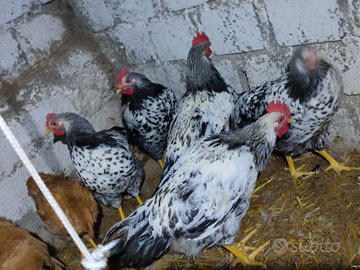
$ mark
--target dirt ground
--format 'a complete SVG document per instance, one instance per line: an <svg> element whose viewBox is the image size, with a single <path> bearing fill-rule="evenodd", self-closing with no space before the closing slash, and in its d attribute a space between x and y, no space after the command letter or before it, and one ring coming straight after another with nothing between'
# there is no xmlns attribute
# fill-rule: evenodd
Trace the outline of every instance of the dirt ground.
<svg viewBox="0 0 360 270"><path fill-rule="evenodd" d="M265 263L268 269L345 269L360 268L360 200L359 195L360 171L344 171L338 176L333 170L325 171L328 164L322 157L310 152L295 160L296 168L304 164L303 170L316 171L315 175L300 178L298 182L294 181L289 174L284 157L272 155L265 170L259 176L256 189L253 195L249 209L242 222L236 242L238 242L251 231L257 227L256 233L247 241L247 246L258 247L269 240L269 245L255 259ZM232 264L233 256L226 250L220 247L204 250L202 256L194 260L188 260L177 254L167 254L145 269L158 269L261 269L261 267L252 267ZM159 165L154 161L145 157L142 164L145 164L146 178L141 195L144 201L151 196L160 178L161 171ZM71 243L62 243L57 249L56 256L66 264L66 270L84 269L80 264L80 254L75 245ZM121 220L116 209L109 208L102 206L102 213L99 224L96 242L100 243L106 231L114 224ZM351 153L338 153L328 150L339 161L343 161L349 156L348 166L360 166L360 155L355 152ZM130 214L138 205L135 199L131 198L125 200L123 208L126 215Z"/></svg>

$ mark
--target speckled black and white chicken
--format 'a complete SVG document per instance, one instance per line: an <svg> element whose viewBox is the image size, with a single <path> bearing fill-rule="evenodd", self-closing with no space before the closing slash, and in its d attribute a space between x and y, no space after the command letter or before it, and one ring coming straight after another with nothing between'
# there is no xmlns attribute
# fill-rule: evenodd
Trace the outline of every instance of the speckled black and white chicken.
<svg viewBox="0 0 360 270"><path fill-rule="evenodd" d="M123 113L123 124L127 131L127 136L130 144L136 145L143 151L159 162L160 166L163 167L162 158L167 145L167 139L169 128L175 112L176 104L176 97L172 90L160 84L154 83L141 74L129 71L128 69L121 69L117 77L117 82L116 86L120 89L116 92L131 96L130 99Z"/></svg>
<svg viewBox="0 0 360 270"><path fill-rule="evenodd" d="M186 66L186 92L180 102L169 132L168 141L164 162L164 170L171 166L180 156L184 150L188 148L194 141L202 137L212 134L216 134L230 129L231 121L231 117L234 107L234 103L235 91L227 85L222 77L214 66L209 58L212 52L210 48L210 42L205 33L197 33L192 42L192 46L188 54Z"/></svg>
<svg viewBox="0 0 360 270"><path fill-rule="evenodd" d="M57 115L53 113L47 115L46 130L47 134L51 132L58 136L66 135L67 144L73 164L80 179L81 184L93 192L94 196L103 204L112 206L118 208L122 219L126 218L121 208L123 195L127 193L137 198L140 204L142 203L139 197L140 189L144 179L144 170L141 164L132 151L123 133L121 128L117 127L96 132L92 125L84 118L74 113L66 112Z"/></svg>
<svg viewBox="0 0 360 270"><path fill-rule="evenodd" d="M245 252L232 245L240 227L241 220L247 211L252 193L255 186L258 173L264 168L276 142L276 137L284 134L288 129L290 112L286 105L279 103L270 103L267 114L261 117L255 122L240 130L225 132L201 138L187 148L169 170L163 173L163 185L145 202L123 221L110 228L102 242L110 246L109 264L130 267L144 267L168 251L183 253L190 258L194 258L200 255L203 249L217 245L222 245L233 253L242 262L252 265L264 265L252 259L266 244L249 256Z"/></svg>
<svg viewBox="0 0 360 270"><path fill-rule="evenodd" d="M296 179L303 175L313 174L315 172L303 172L295 168L291 157L301 154L308 149L313 149L330 162L330 168L334 169L338 173L342 170L348 170L353 168L341 165L325 152L328 141L328 125L338 108L343 91L343 85L341 75L337 69L320 57L318 52L310 47L304 47L297 50L289 63L288 72L279 78L247 92L242 93L237 102L236 111L235 115L237 116L236 122L240 123L240 127L253 122L266 112L265 107L273 100L279 100L285 102L291 111L293 122L285 136L278 140L275 149L286 156L291 175Z"/></svg>

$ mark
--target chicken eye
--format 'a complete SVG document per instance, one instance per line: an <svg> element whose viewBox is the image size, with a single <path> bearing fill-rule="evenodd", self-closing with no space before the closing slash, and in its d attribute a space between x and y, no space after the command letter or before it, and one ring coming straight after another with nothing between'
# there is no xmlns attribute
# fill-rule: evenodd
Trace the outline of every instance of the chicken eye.
<svg viewBox="0 0 360 270"><path fill-rule="evenodd" d="M130 82L131 84L131 80L127 79L125 82L129 84Z"/></svg>

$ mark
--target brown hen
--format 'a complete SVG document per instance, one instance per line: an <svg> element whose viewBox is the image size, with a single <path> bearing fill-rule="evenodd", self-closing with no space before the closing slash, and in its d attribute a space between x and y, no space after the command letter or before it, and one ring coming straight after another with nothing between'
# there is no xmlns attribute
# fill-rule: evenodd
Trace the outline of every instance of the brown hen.
<svg viewBox="0 0 360 270"><path fill-rule="evenodd" d="M59 205L62 209L79 236L89 239L93 246L95 245L92 240L94 237L94 227L99 213L99 209L95 199L89 190L84 187L77 181L73 179L65 179L63 172L59 175L55 175L40 173L39 174ZM46 225L48 231L60 238L71 242L71 237L56 214L47 201L32 177L30 177L27 182L28 194L32 197L36 204L37 212Z"/></svg>
<svg viewBox="0 0 360 270"><path fill-rule="evenodd" d="M3 218L0 218L0 270L20 270L18 269L35 270L50 269L57 270L64 269L61 263L49 255L48 248L46 244L33 236L25 229L17 226L13 223Z"/></svg>

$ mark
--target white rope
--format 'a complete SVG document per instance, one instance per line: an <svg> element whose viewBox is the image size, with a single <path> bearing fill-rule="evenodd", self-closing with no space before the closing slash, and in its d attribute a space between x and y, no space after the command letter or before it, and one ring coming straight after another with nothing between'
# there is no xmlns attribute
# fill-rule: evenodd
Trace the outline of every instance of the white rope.
<svg viewBox="0 0 360 270"><path fill-rule="evenodd" d="M117 240L113 240L108 244L104 246L102 245L98 245L96 249L91 253L92 257L92 259L96 261L98 263L99 269L105 268L107 264L107 258L108 258L110 254L109 250L117 244L118 242ZM86 258L84 258L81 263L85 268L86 269L94 269L93 266L93 262L90 261Z"/></svg>
<svg viewBox="0 0 360 270"><path fill-rule="evenodd" d="M26 167L37 184L44 195L46 199L54 210L66 229L85 258L88 264L89 269L95 270L99 269L100 270L106 267L106 258L104 255L102 260L97 258L101 257L98 254L96 259L93 259L86 247L72 226L62 210L37 172L29 159L26 155L24 151L7 125L0 113L0 127L4 134L11 144L15 151Z"/></svg>

